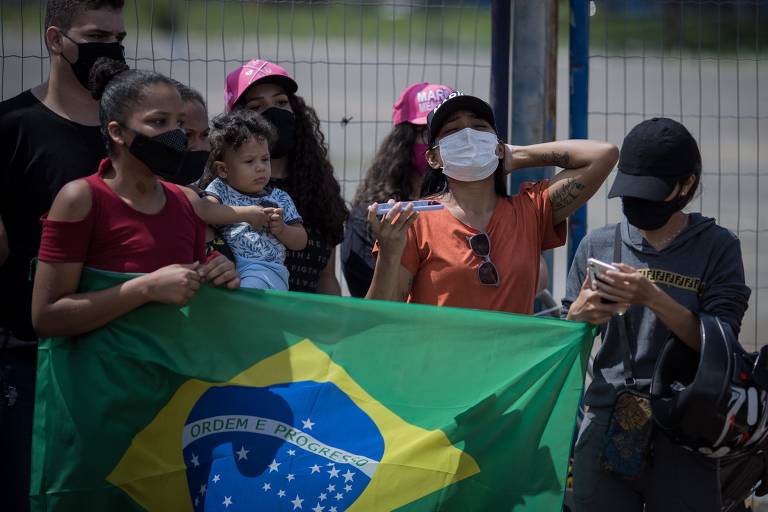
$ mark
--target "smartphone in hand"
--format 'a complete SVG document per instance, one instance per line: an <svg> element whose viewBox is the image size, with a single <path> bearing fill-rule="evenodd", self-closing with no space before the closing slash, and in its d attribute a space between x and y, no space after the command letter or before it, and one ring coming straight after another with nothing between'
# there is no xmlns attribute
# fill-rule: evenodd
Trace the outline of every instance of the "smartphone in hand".
<svg viewBox="0 0 768 512"><path fill-rule="evenodd" d="M620 272L620 269L613 265L604 262L594 258L589 258L587 261L587 269L591 284L593 290L597 290L597 284L598 276L603 273L609 271L613 271ZM616 302L605 299L601 299L601 303L612 304Z"/></svg>
<svg viewBox="0 0 768 512"><path fill-rule="evenodd" d="M443 209L444 205L437 201L431 200L418 200L416 201L409 201L401 202L402 208L405 209L409 204L413 204L413 211L431 211ZM395 204L383 203L377 203L377 210L376 214L380 216L385 215Z"/></svg>

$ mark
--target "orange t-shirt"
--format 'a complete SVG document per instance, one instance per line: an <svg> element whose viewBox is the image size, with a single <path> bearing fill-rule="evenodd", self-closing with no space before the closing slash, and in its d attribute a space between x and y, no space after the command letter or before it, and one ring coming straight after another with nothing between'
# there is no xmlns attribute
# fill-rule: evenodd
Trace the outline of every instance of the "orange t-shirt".
<svg viewBox="0 0 768 512"><path fill-rule="evenodd" d="M523 183L518 194L512 197L498 199L486 231L491 243L490 258L498 270L500 282L498 287L481 285L476 271L484 259L474 254L469 245L467 238L480 232L458 220L446 209L422 213L409 231L401 263L414 277L407 302L527 314L532 313L539 272L540 255L542 251L563 245L566 239L566 222L553 227L551 205L547 189L549 182Z"/></svg>

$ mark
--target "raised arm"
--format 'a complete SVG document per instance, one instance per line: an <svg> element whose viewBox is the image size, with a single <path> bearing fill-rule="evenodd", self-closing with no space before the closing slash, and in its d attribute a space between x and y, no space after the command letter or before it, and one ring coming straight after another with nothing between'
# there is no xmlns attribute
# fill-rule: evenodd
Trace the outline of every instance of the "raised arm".
<svg viewBox="0 0 768 512"><path fill-rule="evenodd" d="M618 148L611 143L588 140L566 140L525 146L506 146L505 163L505 170L510 173L517 169L532 167L555 166L565 169L553 177L548 188L552 208L553 224L557 226L589 199L598 190L613 168L618 158Z"/></svg>
<svg viewBox="0 0 768 512"><path fill-rule="evenodd" d="M96 329L150 301L184 304L200 286L200 278L196 269L199 264L169 266L152 273L135 278L113 287L95 292L76 293L80 280L83 262L55 262L39 261L36 269L32 301L32 321L37 334L42 337L75 335ZM86 218L91 208L91 198L89 186L81 179L65 185L56 197L48 217L52 221L78 222Z"/></svg>

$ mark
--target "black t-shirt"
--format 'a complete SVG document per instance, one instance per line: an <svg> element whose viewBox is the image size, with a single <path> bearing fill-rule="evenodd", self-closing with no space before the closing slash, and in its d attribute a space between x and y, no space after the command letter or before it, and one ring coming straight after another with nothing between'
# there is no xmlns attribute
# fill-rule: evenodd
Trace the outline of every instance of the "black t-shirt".
<svg viewBox="0 0 768 512"><path fill-rule="evenodd" d="M286 250L285 265L289 272L289 291L316 293L318 289L319 277L322 271L327 265L336 244L329 240L316 228L312 227L310 219L304 218L303 220L308 236L307 247L301 251ZM290 194L290 191L286 189L286 181L282 179L273 179L270 183L275 187L283 189ZM300 205L296 206L301 211Z"/></svg>
<svg viewBox="0 0 768 512"><path fill-rule="evenodd" d="M341 263L345 278L351 295L355 297L364 297L369 289L373 276L375 263L372 253L374 240L369 227L367 217L368 211L366 205L357 205L352 208L346 224L344 239L341 248Z"/></svg>
<svg viewBox="0 0 768 512"><path fill-rule="evenodd" d="M46 107L28 90L0 104L0 208L0 215L7 231L10 251L8 260L0 268L0 327L8 328L20 339L36 339L31 324L31 298L30 261L37 256L41 234L40 217L48 211L56 194L68 182L94 173L105 154L105 146L98 127L81 125L63 118Z"/></svg>

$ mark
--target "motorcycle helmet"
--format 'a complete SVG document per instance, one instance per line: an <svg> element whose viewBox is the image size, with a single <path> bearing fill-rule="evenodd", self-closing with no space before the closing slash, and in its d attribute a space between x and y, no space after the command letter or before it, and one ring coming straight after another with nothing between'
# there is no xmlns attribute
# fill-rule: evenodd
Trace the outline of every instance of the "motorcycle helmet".
<svg viewBox="0 0 768 512"><path fill-rule="evenodd" d="M747 354L739 344L729 325L713 316L702 314L700 318L701 348L698 353L673 336L667 341L656 364L650 391L652 413L656 423L670 439L690 450L712 458L730 458L745 454L766 439L768 432L768 391L758 383L762 379L756 378L755 365L757 354Z"/></svg>

